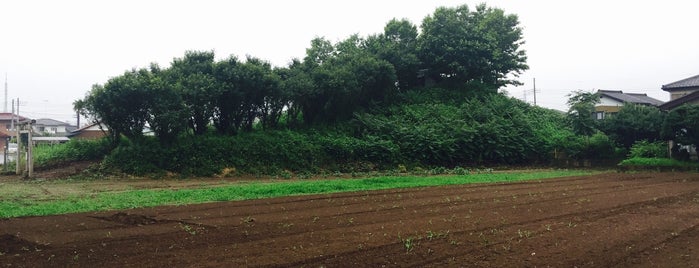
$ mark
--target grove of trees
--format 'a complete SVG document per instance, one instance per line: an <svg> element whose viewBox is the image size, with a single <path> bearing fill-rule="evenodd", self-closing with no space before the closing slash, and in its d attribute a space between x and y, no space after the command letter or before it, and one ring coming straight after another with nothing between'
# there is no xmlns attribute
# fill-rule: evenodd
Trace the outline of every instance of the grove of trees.
<svg viewBox="0 0 699 268"><path fill-rule="evenodd" d="M598 124L590 119L589 104L596 96L579 94L571 98L571 110L568 115L530 105L496 92L503 85L519 83L515 78L527 68L521 28L517 16L481 4L474 9L464 6L438 8L418 26L407 20L392 19L381 33L364 37L354 35L335 43L321 37L312 39L303 59L293 59L287 66L277 67L264 60L251 56L241 59L232 56L217 60L213 51L188 51L165 68L156 65L128 71L92 88L83 99L74 102L76 111L108 126L113 150L104 161L132 173L168 171L199 175L212 175L227 167L255 173L284 170L353 169L359 166L410 164L439 166L548 163L559 151L571 157L585 157L596 154L593 150L615 151L615 142L627 148L637 139L657 140L660 129L657 112L644 108L624 107L613 123ZM693 138L694 132L685 132L673 124L666 124L663 131ZM153 132L155 137L145 137L143 131L147 125Z"/></svg>

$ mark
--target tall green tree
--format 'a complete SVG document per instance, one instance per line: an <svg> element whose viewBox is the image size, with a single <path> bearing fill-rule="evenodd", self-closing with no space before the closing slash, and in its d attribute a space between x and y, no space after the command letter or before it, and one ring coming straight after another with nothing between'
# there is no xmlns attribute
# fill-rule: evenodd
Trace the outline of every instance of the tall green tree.
<svg viewBox="0 0 699 268"><path fill-rule="evenodd" d="M149 71L143 70L140 71L142 83L150 95L148 107L149 111L148 124L155 135L163 144L169 144L175 141L178 136L186 130L187 124L188 114L181 96L175 89L173 85L168 82L168 70L162 70L157 64L152 64Z"/></svg>
<svg viewBox="0 0 699 268"><path fill-rule="evenodd" d="M96 119L108 126L113 141L118 142L118 138L123 135L130 139L134 139L141 136L148 117L148 108L150 95L140 76L148 71L134 69L121 75L110 79L103 86L99 85L95 85L89 93L86 99L87 108Z"/></svg>
<svg viewBox="0 0 699 268"><path fill-rule="evenodd" d="M214 75L217 81L218 90L216 92L214 117L213 118L214 124L218 132L224 134L236 134L239 130L242 124L244 116L243 110L243 93L240 87L238 69L240 63L234 55L224 60L215 63L214 71Z"/></svg>
<svg viewBox="0 0 699 268"><path fill-rule="evenodd" d="M597 120L593 117L595 110L595 104L599 102L599 95L595 93L579 90L568 94L569 98L567 102L569 108L567 116L575 133L579 135L590 136L597 131Z"/></svg>
<svg viewBox="0 0 699 268"><path fill-rule="evenodd" d="M214 64L214 51L186 51L184 57L174 59L169 72L170 76L170 81L181 96L189 116L189 126L195 134L200 135L206 132L214 114L216 102L215 98L218 87L217 82L213 74Z"/></svg>
<svg viewBox="0 0 699 268"><path fill-rule="evenodd" d="M420 68L420 61L418 57L418 31L416 26L406 19L399 20L391 19L384 28L384 32L379 35L369 36L366 41L368 50L379 58L392 64L396 72L397 84L399 89L403 91L407 90L418 85L418 75Z"/></svg>
<svg viewBox="0 0 699 268"><path fill-rule="evenodd" d="M370 108L379 103L386 102L395 91L395 70L389 62L379 59L366 49L365 40L354 35L331 47L327 47L328 43L315 40L307 51L307 56L304 60L304 65L313 83L313 87L305 92L302 106L304 122L310 125L320 122L329 123L350 119L355 111Z"/></svg>
<svg viewBox="0 0 699 268"><path fill-rule="evenodd" d="M494 90L504 85L511 84L518 85L518 81L510 79L509 76L516 76L527 69L525 51L520 48L523 43L522 34L517 15L505 14L503 10L495 8L490 8L482 4L472 11L465 5L454 8L440 7L432 15L425 18L421 24L422 33L419 37L420 58L425 65L429 77L450 86L458 88L464 88L466 84L476 84Z"/></svg>
<svg viewBox="0 0 699 268"><path fill-rule="evenodd" d="M299 119L302 113L303 105L307 93L314 88L314 84L309 74L304 70L302 61L295 59L286 67L282 68L277 68L273 71L279 76L280 80L281 93L286 103L286 124L290 127L297 127L301 125L302 120Z"/></svg>

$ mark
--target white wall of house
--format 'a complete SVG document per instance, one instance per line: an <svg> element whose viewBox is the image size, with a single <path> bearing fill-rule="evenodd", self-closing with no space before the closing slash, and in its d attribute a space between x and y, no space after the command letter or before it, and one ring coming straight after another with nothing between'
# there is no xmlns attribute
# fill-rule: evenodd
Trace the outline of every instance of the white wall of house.
<svg viewBox="0 0 699 268"><path fill-rule="evenodd" d="M623 103L617 100L609 98L610 97L601 96L600 98L600 102L595 106L623 106Z"/></svg>
<svg viewBox="0 0 699 268"><path fill-rule="evenodd" d="M39 126L35 125L33 126L34 132L41 133L55 134L62 133L67 133L66 128L66 126L45 126L41 125Z"/></svg>
<svg viewBox="0 0 699 268"><path fill-rule="evenodd" d="M698 90L696 89L692 89L690 90L686 90L674 91L670 92L670 100L674 100L682 97L692 93Z"/></svg>

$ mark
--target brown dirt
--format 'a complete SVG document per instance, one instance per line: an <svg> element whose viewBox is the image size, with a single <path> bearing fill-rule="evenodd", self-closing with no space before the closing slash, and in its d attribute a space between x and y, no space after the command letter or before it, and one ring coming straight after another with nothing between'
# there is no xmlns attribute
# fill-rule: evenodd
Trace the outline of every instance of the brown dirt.
<svg viewBox="0 0 699 268"><path fill-rule="evenodd" d="M7 267L168 267L281 267L383 267L699 267L699 174L687 173L613 174L502 184L452 186L318 195L128 210L0 220L0 263Z"/></svg>

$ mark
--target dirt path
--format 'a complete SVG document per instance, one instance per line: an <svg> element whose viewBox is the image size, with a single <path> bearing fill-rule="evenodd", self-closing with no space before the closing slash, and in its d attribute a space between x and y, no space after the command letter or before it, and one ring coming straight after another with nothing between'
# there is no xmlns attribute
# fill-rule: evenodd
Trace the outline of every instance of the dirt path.
<svg viewBox="0 0 699 268"><path fill-rule="evenodd" d="M243 266L370 267L448 267L699 267L699 174L653 173L649 174L616 174L504 184L454 186L307 196L171 207L0 220L0 263L7 267L53 267L57 266L86 267L239 267Z"/></svg>

